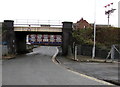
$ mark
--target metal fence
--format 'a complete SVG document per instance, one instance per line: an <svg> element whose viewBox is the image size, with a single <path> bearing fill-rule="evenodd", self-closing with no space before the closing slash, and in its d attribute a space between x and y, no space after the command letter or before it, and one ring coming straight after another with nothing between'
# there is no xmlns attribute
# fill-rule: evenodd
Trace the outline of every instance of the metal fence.
<svg viewBox="0 0 120 87"><path fill-rule="evenodd" d="M62 21L58 20L43 20L29 19L18 19L14 20L14 26L22 26L20 25L25 26L29 26L27 25L36 26L46 25L57 26L62 26Z"/></svg>
<svg viewBox="0 0 120 87"><path fill-rule="evenodd" d="M77 55L90 56L92 56L92 50L93 46L91 45L77 45ZM98 48L96 47L95 53L96 55L95 56L100 58L104 58L104 59L109 55L107 54L111 51L107 49ZM116 45L116 47L118 50L117 52L115 49L114 54L114 59L120 59L120 52L119 54L120 50L120 45ZM75 50L75 46L73 49ZM108 57L111 58L111 56ZM119 52L118 53L118 51L119 51Z"/></svg>

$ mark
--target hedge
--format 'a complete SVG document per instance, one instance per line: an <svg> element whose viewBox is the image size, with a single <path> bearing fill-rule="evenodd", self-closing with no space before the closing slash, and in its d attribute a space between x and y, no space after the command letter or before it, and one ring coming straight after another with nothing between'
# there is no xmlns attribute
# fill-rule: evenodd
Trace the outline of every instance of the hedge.
<svg viewBox="0 0 120 87"><path fill-rule="evenodd" d="M120 28L112 27L108 27L100 28L100 27L96 29L96 45L99 47L105 48L109 48L112 46L110 45L116 44L120 44ZM74 30L72 34L73 36L74 42L76 42L78 44L84 44L93 45L93 37L94 33L93 35L93 29L88 28L86 29Z"/></svg>

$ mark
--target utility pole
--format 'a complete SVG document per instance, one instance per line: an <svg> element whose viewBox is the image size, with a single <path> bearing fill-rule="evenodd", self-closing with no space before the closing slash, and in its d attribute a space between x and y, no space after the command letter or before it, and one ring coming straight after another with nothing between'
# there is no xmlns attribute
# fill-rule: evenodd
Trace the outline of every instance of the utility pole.
<svg viewBox="0 0 120 87"><path fill-rule="evenodd" d="M108 10L105 11L105 15L107 15L108 21L108 26L109 28L109 24L110 14L114 12L116 9L111 8L113 5L113 3L111 3L105 6L104 7Z"/></svg>

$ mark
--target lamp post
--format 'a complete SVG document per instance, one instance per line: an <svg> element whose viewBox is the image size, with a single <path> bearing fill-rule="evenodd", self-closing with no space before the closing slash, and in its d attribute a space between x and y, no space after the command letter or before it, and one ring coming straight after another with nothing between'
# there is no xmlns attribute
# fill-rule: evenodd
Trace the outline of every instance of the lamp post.
<svg viewBox="0 0 120 87"><path fill-rule="evenodd" d="M92 52L92 59L96 58L95 57L95 51L96 39L96 0L95 0L94 7L94 42Z"/></svg>
<svg viewBox="0 0 120 87"><path fill-rule="evenodd" d="M109 7L113 5L113 3L111 3L109 4L105 6L103 6L107 9L108 7L108 10L105 11L105 15L107 15L108 21L108 28L109 26L109 22L110 14L114 12L116 9L111 8Z"/></svg>

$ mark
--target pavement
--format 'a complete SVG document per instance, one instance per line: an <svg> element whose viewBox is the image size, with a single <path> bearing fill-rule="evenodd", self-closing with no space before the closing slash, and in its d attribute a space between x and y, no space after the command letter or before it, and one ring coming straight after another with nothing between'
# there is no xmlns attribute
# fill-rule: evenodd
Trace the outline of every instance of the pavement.
<svg viewBox="0 0 120 87"><path fill-rule="evenodd" d="M119 80L120 82L119 76L120 72L119 71L119 62L115 61L113 62L107 61L106 63L104 59L99 59L91 60L91 57L79 56L78 55L77 60L74 60L73 56L68 56L66 57L59 55L56 57L56 59L60 65L66 68L79 73L89 76L102 80L118 85L120 85L120 84Z"/></svg>
<svg viewBox="0 0 120 87"><path fill-rule="evenodd" d="M57 65L55 61L52 61L56 54L57 48L55 47L49 47L45 46L47 47L43 47L35 48L32 52L25 55L20 55L13 59L5 60L2 63L2 85L102 85L100 86L104 87L104 85L108 85L108 86L112 85L112 84L99 80L89 78L82 75L73 71L67 69L58 64ZM5 86L8 87L10 86Z"/></svg>

